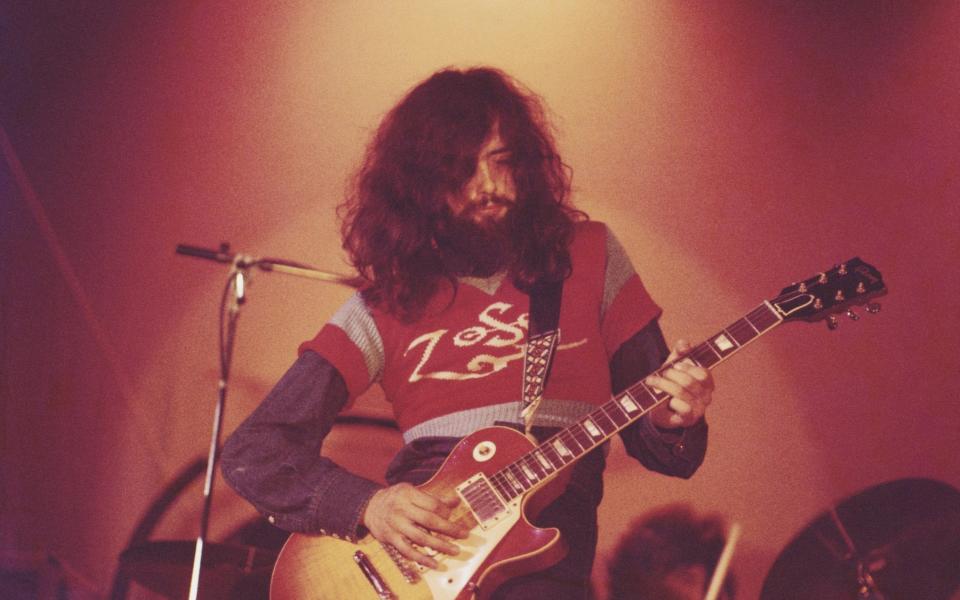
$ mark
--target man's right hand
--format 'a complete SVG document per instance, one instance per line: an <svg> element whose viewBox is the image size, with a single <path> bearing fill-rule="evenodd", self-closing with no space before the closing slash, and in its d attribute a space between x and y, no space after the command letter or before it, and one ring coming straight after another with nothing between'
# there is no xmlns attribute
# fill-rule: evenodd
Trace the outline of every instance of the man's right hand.
<svg viewBox="0 0 960 600"><path fill-rule="evenodd" d="M419 549L432 549L452 556L458 554L459 547L435 534L439 533L452 538L463 539L469 535L469 531L465 526L449 521L451 510L460 502L456 497L443 501L407 483L401 483L376 491L369 501L362 519L363 524L377 540L392 545L405 557L430 568L437 568L438 562Z"/></svg>

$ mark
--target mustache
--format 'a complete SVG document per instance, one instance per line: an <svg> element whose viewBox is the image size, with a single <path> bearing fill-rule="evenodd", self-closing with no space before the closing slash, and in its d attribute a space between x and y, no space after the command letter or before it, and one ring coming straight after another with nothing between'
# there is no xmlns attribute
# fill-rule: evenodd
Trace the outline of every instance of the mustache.
<svg viewBox="0 0 960 600"><path fill-rule="evenodd" d="M489 194L481 196L467 204L466 208L466 212L470 212L487 208L491 206L512 206L516 203L516 199L508 196Z"/></svg>

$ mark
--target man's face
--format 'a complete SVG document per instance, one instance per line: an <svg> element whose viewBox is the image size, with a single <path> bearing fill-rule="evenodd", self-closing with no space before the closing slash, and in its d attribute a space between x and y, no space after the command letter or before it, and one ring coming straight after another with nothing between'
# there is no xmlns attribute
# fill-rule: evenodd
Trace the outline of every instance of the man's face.
<svg viewBox="0 0 960 600"><path fill-rule="evenodd" d="M448 196L447 203L454 217L461 220L466 220L478 226L485 228L502 221L516 202L516 190L510 151L501 139L498 126L494 125L490 134L484 143L478 155L476 168L472 176L457 193Z"/></svg>

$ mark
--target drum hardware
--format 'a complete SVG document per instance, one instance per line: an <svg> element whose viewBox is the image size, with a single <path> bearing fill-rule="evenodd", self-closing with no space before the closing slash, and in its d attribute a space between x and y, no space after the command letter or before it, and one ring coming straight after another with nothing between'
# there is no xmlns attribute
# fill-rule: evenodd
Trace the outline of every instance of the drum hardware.
<svg viewBox="0 0 960 600"><path fill-rule="evenodd" d="M270 574L278 551L248 546L206 543L202 559L203 573L200 579L203 590L202 599L207 600L232 600L245 597L251 598L262 597L267 589ZM193 558L194 542L187 540L161 540L151 541L127 549L120 555L120 566L125 576L151 591L171 599L183 599L188 593Z"/></svg>
<svg viewBox="0 0 960 600"><path fill-rule="evenodd" d="M932 479L910 478L896 480L871 487L829 508L795 536L781 553L767 574L760 599L767 600L947 600L960 589L960 492L947 484Z"/></svg>

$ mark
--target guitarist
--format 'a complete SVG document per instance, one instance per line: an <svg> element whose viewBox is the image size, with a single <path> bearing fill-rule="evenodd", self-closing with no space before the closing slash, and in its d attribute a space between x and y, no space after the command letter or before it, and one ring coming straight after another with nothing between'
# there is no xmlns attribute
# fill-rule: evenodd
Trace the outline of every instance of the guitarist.
<svg viewBox="0 0 960 600"><path fill-rule="evenodd" d="M448 519L452 505L416 488L437 470L458 439L484 426L521 423L519 397L531 289L537 281L564 281L558 327L562 333L546 393L533 418L532 434L542 440L652 372L669 357L657 320L660 313L610 229L569 205L569 170L560 159L538 98L498 69L441 70L417 86L382 120L343 207L343 244L364 285L300 351L296 361L263 402L225 442L221 464L225 479L275 525L293 532L318 533L353 540L368 533L426 567L437 565L424 548L455 555L466 530ZM602 496L603 452L592 452L573 465L568 488L533 521L539 526L558 526L569 548L566 558L549 569L514 578L498 588L494 598L588 598L597 536L596 510ZM704 459L708 431L703 416L714 386L709 370L685 365L648 378L647 382L673 398L620 433L628 453L650 470L690 478ZM355 475L319 455L336 415L373 384L382 385L406 443L387 469L387 488ZM683 355L689 345L678 341L672 356Z"/></svg>

